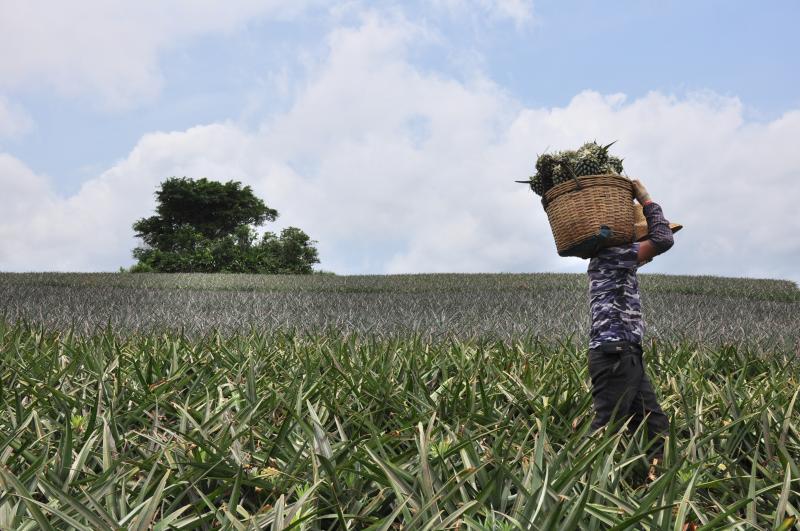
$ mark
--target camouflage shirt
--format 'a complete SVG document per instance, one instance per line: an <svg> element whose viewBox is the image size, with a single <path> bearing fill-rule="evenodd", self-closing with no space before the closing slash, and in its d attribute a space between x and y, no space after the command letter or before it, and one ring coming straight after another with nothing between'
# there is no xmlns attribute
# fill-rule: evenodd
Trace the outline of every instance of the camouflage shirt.
<svg viewBox="0 0 800 531"><path fill-rule="evenodd" d="M589 348L594 349L607 342L626 341L641 345L645 329L645 325L642 316L637 276L639 243L635 243L603 249L598 255L590 260L588 268L591 318L591 326ZM659 254L670 248L673 242L672 233L659 205L652 202L643 207L648 223L648 237L655 246Z"/></svg>

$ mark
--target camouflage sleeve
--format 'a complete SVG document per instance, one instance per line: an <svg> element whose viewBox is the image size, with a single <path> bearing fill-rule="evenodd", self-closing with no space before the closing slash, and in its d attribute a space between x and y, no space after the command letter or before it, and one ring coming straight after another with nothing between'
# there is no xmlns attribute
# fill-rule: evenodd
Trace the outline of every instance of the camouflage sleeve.
<svg viewBox="0 0 800 531"><path fill-rule="evenodd" d="M643 207L644 214L648 225L648 238L657 250L657 254L661 254L671 248L674 242L672 232L667 221L664 217L661 207L656 202L651 202Z"/></svg>

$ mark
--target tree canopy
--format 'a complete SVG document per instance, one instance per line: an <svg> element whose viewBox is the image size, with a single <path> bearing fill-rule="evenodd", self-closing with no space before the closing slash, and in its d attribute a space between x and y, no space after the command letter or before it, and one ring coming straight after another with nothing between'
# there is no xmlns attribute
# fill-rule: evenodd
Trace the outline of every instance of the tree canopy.
<svg viewBox="0 0 800 531"><path fill-rule="evenodd" d="M183 272L299 273L311 273L313 264L319 262L315 242L299 228L289 227L282 230L279 236L267 231L259 238L255 228L278 218L278 212L266 206L262 200L254 195L251 188L235 181L223 183L208 180L171 177L163 182L156 194L157 203L156 215L136 221L132 227L144 245L133 249L133 255L138 261L132 271Z"/></svg>

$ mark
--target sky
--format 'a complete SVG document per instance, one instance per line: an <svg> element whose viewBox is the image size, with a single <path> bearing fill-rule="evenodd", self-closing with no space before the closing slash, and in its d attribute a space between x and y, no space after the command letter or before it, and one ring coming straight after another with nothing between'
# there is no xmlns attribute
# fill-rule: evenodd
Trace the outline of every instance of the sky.
<svg viewBox="0 0 800 531"><path fill-rule="evenodd" d="M615 142L611 152L624 158L627 175L642 180L669 220L684 224L672 250L643 268L643 272L800 280L800 73L799 3L792 1L763 2L464 0L359 1L287 0L162 0L158 1L78 0L71 2L0 0L0 271L115 271L133 264L134 220L152 215L158 184L170 176L242 181L281 216L264 231L297 225L318 242L320 269L343 274L446 272L582 272L585 260L558 257L544 211L531 190L512 181L529 177L538 153L576 147L588 140Z"/></svg>

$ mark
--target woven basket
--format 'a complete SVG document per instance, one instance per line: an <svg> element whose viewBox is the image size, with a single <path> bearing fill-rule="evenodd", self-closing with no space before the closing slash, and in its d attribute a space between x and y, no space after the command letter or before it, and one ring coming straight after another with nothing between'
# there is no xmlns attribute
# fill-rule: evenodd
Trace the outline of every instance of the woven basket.
<svg viewBox="0 0 800 531"><path fill-rule="evenodd" d="M634 232L633 187L629 179L618 175L592 175L574 178L570 181L556 185L546 192L542 202L548 217L559 256L578 256L582 258L592 258L600 249L633 242Z"/></svg>

